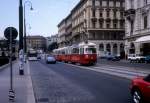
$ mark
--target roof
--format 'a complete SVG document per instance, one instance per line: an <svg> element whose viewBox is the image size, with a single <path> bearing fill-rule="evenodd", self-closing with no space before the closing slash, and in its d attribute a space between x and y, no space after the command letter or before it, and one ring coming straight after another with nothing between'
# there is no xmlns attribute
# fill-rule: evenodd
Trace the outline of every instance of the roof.
<svg viewBox="0 0 150 103"><path fill-rule="evenodd" d="M150 35L146 36L144 36L139 38L134 42L138 43L150 43Z"/></svg>
<svg viewBox="0 0 150 103"><path fill-rule="evenodd" d="M45 40L45 37L37 35L33 36L35 35L31 36L27 36L26 38L39 39L43 38L42 39L44 38Z"/></svg>

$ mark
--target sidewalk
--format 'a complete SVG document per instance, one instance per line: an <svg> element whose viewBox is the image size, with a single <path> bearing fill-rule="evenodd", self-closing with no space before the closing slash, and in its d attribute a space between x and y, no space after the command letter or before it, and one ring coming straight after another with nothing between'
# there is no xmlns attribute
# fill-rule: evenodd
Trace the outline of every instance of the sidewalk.
<svg viewBox="0 0 150 103"><path fill-rule="evenodd" d="M15 93L15 101L13 103L35 103L34 95L32 86L31 75L30 77L29 63L27 62L24 66L24 74L23 76L19 75L19 65L18 61L17 61L13 63L13 86ZM8 93L9 95L10 83L10 68L7 64L7 66L1 67L0 72L0 103L11 103L9 100Z"/></svg>

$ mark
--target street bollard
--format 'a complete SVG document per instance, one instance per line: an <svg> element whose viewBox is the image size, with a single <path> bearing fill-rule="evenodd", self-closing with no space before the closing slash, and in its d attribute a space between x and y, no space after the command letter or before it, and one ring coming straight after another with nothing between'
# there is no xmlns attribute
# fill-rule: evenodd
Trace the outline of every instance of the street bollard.
<svg viewBox="0 0 150 103"><path fill-rule="evenodd" d="M15 100L15 92L14 91L10 89L9 92L9 101L14 102Z"/></svg>
<svg viewBox="0 0 150 103"><path fill-rule="evenodd" d="M24 72L23 65L24 64L20 63L19 71L19 75L24 75Z"/></svg>

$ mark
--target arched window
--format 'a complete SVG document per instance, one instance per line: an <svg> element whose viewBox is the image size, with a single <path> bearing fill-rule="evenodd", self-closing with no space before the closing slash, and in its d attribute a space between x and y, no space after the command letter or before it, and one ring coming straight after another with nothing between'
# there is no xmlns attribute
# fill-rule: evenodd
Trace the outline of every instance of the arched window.
<svg viewBox="0 0 150 103"><path fill-rule="evenodd" d="M121 43L120 46L120 50L121 52L124 51L124 44Z"/></svg>
<svg viewBox="0 0 150 103"><path fill-rule="evenodd" d="M131 43L130 46L130 54L135 54L135 47L134 43Z"/></svg>
<svg viewBox="0 0 150 103"><path fill-rule="evenodd" d="M116 55L117 53L117 44L114 44L113 47L113 54Z"/></svg>
<svg viewBox="0 0 150 103"><path fill-rule="evenodd" d="M101 44L99 46L99 51L104 51L104 46L105 45Z"/></svg>
<svg viewBox="0 0 150 103"><path fill-rule="evenodd" d="M109 44L107 44L106 47L107 52L110 52L111 50L111 45Z"/></svg>

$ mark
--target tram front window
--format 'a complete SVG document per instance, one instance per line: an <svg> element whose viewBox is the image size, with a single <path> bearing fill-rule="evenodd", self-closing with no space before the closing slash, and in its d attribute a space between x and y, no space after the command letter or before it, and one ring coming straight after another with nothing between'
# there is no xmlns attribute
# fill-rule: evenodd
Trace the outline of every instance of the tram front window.
<svg viewBox="0 0 150 103"><path fill-rule="evenodd" d="M87 54L96 54L96 48L86 48L85 50Z"/></svg>

